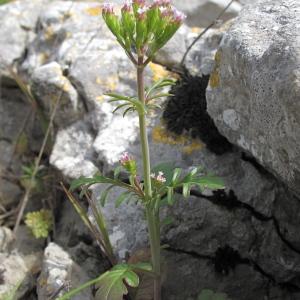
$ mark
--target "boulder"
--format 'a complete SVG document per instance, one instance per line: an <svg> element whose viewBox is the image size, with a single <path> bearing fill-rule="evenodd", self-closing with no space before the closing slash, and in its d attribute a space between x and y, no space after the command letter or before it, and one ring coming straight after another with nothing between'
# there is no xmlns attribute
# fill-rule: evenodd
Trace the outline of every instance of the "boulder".
<svg viewBox="0 0 300 300"><path fill-rule="evenodd" d="M300 2L291 0L265 1L260 1L255 5L246 7L223 38L220 49L216 55L216 67L212 75L207 93L208 111L221 133L227 137L230 141L249 153L262 165L288 185L290 189L300 195L300 113L300 54L299 50L300 40L299 29L300 13Z"/></svg>
<svg viewBox="0 0 300 300"><path fill-rule="evenodd" d="M67 291L71 288L75 288L78 287L84 283L89 280L88 276L84 273L80 267L73 261L67 252L66 252L60 247L54 243L50 243L45 250L42 271L38 280L37 292L39 300L45 300L51 297L58 297L63 295ZM73 297L74 300L84 299L89 300L93 300L91 289L87 288L80 293Z"/></svg>

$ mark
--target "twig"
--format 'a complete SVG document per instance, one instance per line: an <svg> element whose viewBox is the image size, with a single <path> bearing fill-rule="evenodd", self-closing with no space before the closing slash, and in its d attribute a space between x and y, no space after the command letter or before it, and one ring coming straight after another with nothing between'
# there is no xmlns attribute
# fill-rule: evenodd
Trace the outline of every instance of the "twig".
<svg viewBox="0 0 300 300"><path fill-rule="evenodd" d="M35 162L34 170L33 171L30 181L30 183L21 202L21 205L14 228L13 232L16 234L21 221L23 217L24 211L28 203L32 189L32 186L34 186L34 182L36 175L37 175L40 164L50 133L53 123L59 104L64 92L62 90L59 96L56 100L53 110L51 114L47 130L45 135L43 141L42 145L40 149L39 154Z"/></svg>
<svg viewBox="0 0 300 300"><path fill-rule="evenodd" d="M186 58L188 54L193 47L202 37L210 28L212 28L223 15L232 4L232 3L237 0L231 0L228 4L215 19L212 23L201 32L194 41L190 44L185 53L181 61L180 65L183 66Z"/></svg>

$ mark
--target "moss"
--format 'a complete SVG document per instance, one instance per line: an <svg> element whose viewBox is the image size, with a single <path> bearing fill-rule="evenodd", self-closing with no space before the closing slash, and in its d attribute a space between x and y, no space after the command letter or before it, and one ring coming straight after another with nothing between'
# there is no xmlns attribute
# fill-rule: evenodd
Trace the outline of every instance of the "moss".
<svg viewBox="0 0 300 300"><path fill-rule="evenodd" d="M209 80L209 76L198 77L194 77L187 73L186 73L169 92L175 96L169 98L167 102L166 108L163 114L163 119L166 125L167 130L177 135L188 134L194 139L198 138L205 143L208 149L216 154L222 154L230 151L232 147L228 140L220 134L213 121L207 112L206 94L206 90Z"/></svg>

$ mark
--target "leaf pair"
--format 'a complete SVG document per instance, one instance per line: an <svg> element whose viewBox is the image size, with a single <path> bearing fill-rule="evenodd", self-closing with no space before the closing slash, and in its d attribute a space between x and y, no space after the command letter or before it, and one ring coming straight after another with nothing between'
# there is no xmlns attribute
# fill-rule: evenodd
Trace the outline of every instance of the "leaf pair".
<svg viewBox="0 0 300 300"><path fill-rule="evenodd" d="M79 293L84 289L92 285L96 285L98 289L96 293L95 300L123 300L123 296L128 294L128 287L132 287L135 288L139 286L140 281L138 276L135 271L153 272L152 271L151 265L143 263L133 265L129 264L122 264L114 266L112 269L103 274L99 277L86 283L83 285L67 293L57 300L68 300Z"/></svg>

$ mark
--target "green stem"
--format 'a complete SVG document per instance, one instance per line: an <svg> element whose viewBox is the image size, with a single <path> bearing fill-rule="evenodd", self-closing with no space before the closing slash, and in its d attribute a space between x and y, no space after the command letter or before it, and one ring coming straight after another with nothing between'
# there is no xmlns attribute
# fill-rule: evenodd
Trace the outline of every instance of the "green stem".
<svg viewBox="0 0 300 300"><path fill-rule="evenodd" d="M148 225L152 261L153 271L156 275L154 281L154 300L161 300L161 283L160 252L160 232L159 213L155 211L155 206L152 202L156 199L152 199L151 172L149 148L147 130L146 117L144 113L139 115L140 135L142 155L143 165L144 183L146 206L146 213ZM144 75L144 59L142 55L138 59L137 71L138 95L140 101L144 104L145 102Z"/></svg>

